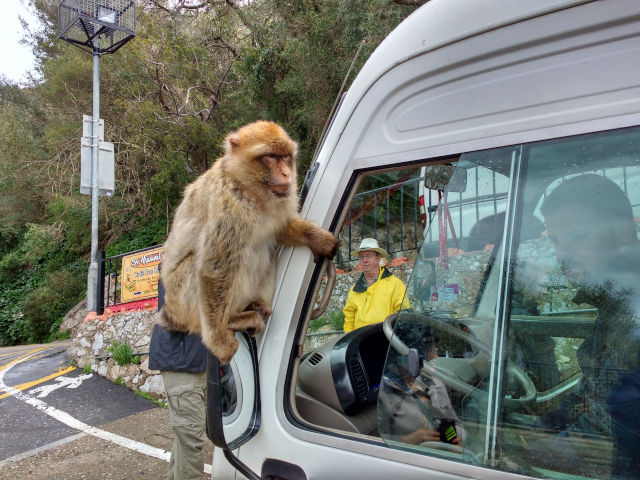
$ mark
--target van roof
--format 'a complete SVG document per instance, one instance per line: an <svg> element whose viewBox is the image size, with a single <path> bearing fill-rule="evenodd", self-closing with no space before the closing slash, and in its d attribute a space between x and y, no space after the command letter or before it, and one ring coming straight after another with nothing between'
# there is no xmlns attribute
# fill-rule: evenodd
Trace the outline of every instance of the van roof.
<svg viewBox="0 0 640 480"><path fill-rule="evenodd" d="M324 158L328 158L353 113L362 99L378 80L396 66L415 57L474 36L528 19L570 8L581 4L590 3L597 0L492 0L430 0L410 15L383 40L363 66L345 95L327 133L327 137L323 139L317 160L322 164Z"/></svg>
<svg viewBox="0 0 640 480"><path fill-rule="evenodd" d="M527 0L430 0L401 23L402 27L394 30L384 39L368 60L358 76L359 81L371 83L396 65L418 55L500 27L585 3L589 3L594 0Z"/></svg>

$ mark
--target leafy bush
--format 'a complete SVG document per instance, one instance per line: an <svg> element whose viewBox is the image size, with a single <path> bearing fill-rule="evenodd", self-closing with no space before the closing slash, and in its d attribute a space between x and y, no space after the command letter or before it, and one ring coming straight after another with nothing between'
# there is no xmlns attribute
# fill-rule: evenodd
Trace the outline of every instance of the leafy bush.
<svg viewBox="0 0 640 480"><path fill-rule="evenodd" d="M23 237L21 248L25 259L28 264L33 264L51 255L60 248L60 244L64 238L61 230L58 226L50 225L39 225L30 223L26 225L28 228Z"/></svg>
<svg viewBox="0 0 640 480"><path fill-rule="evenodd" d="M338 310L331 313L328 317L325 315L311 321L309 325L309 331L313 332L317 331L321 328L326 325L330 326L331 330L336 331L340 331L343 329L344 319L344 315L342 311Z"/></svg>
<svg viewBox="0 0 640 480"><path fill-rule="evenodd" d="M136 364L140 364L140 355L134 355L131 347L127 344L122 342L118 342L114 340L111 344L107 349L111 354L115 362L119 365Z"/></svg>
<svg viewBox="0 0 640 480"><path fill-rule="evenodd" d="M62 196L60 195L51 200L47 206L47 211L50 218L60 223L64 232L66 248L76 253L82 254L90 250L91 236L87 234L90 232L91 218L91 203L83 196Z"/></svg>
<svg viewBox="0 0 640 480"><path fill-rule="evenodd" d="M15 281L19 276L24 265L24 261L23 257L18 250L12 250L12 251L3 256L0 260L0 277L6 281Z"/></svg>
<svg viewBox="0 0 640 480"><path fill-rule="evenodd" d="M332 330L337 330L341 331L343 329L344 321L344 315L342 311L336 311L330 314L329 323L331 326Z"/></svg>
<svg viewBox="0 0 640 480"><path fill-rule="evenodd" d="M66 271L58 271L47 276L45 283L26 295L22 304L24 318L28 321L29 339L34 342L40 342L49 339L52 334L52 327L57 322L58 328L63 317L84 295L85 283L85 277Z"/></svg>

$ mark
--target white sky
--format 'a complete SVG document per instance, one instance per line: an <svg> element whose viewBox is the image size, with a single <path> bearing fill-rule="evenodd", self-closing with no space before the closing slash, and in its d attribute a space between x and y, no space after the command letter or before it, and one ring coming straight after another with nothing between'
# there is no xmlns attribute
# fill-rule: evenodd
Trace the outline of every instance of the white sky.
<svg viewBox="0 0 640 480"><path fill-rule="evenodd" d="M7 79L18 82L26 80L25 72L34 69L34 59L30 47L21 45L20 46L19 41L22 35L22 28L18 17L19 15L31 22L35 23L35 18L31 16L25 6L26 1L22 0L0 0L0 74L4 75Z"/></svg>

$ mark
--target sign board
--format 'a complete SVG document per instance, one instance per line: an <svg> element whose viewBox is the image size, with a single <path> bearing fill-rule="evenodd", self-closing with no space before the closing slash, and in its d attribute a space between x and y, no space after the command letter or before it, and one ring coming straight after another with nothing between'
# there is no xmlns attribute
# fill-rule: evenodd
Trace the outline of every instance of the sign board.
<svg viewBox="0 0 640 480"><path fill-rule="evenodd" d="M99 196L112 196L114 191L115 183L114 143L99 141L98 176ZM81 183L80 190L82 194L92 194L92 141L90 137L82 137L81 142Z"/></svg>
<svg viewBox="0 0 640 480"><path fill-rule="evenodd" d="M144 251L126 256L122 258L121 302L124 303L137 300L156 297L158 295L159 265L162 260L164 252L163 246L158 248Z"/></svg>
<svg viewBox="0 0 640 480"><path fill-rule="evenodd" d="M83 115L83 137L92 138L92 128L93 128L92 124L93 116ZM104 142L104 119L99 119L99 140Z"/></svg>

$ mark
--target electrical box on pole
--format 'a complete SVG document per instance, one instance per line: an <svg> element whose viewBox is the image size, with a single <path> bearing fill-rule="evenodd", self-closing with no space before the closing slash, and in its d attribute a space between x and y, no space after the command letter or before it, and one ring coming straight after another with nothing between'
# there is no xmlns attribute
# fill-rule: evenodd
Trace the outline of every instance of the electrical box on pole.
<svg viewBox="0 0 640 480"><path fill-rule="evenodd" d="M115 176L114 147L113 143L100 141L99 146L98 171L98 181L99 195L103 196L112 197L115 186ZM92 191L92 138L82 137L81 142L81 182L80 189L81 193L91 195Z"/></svg>

